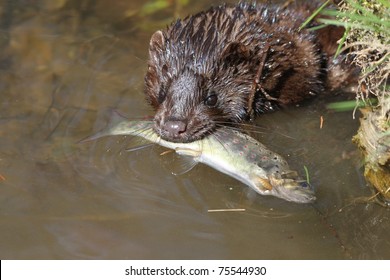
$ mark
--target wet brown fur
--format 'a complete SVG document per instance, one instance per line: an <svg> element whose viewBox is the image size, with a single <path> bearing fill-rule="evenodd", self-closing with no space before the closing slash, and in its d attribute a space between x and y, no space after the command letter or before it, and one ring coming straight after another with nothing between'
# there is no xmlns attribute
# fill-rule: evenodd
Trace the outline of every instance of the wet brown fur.
<svg viewBox="0 0 390 280"><path fill-rule="evenodd" d="M221 123L239 123L248 119L254 115L273 110L277 107L298 102L320 93L328 86L332 88L339 83L328 80L331 60L337 46L336 42L341 36L343 31L339 29L323 29L317 33L305 29L298 31L301 24L314 10L318 5L300 5L288 8L273 5L240 3L236 6L219 6L175 22L164 31L157 31L152 37L150 42L148 70L145 79L145 92L147 99L156 111L155 120L155 129L164 139L180 142L187 142L199 139L211 132ZM164 130L164 124L169 121L180 121L185 123L186 129L178 138L172 139ZM206 106L205 99L212 94L217 94L218 100L216 106Z"/></svg>

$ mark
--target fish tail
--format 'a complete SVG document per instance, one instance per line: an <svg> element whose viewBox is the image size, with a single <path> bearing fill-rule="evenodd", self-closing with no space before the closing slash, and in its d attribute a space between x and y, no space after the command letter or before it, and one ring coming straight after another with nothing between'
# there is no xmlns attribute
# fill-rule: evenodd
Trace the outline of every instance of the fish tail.
<svg viewBox="0 0 390 280"><path fill-rule="evenodd" d="M134 122L130 120L114 109L111 113L110 118L106 126L101 130L95 134L87 137L77 142L79 143L83 143L99 139L99 138L111 135L137 135L142 131L147 128L148 122L135 120Z"/></svg>

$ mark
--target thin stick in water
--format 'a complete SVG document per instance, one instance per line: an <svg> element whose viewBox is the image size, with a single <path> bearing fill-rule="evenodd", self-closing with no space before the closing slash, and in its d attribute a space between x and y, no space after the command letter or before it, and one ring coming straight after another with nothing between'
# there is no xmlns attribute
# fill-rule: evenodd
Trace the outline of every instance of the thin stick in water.
<svg viewBox="0 0 390 280"><path fill-rule="evenodd" d="M246 209L240 208L234 208L236 209L232 208L234 209L209 209L208 211L209 213L218 212L242 212L246 211Z"/></svg>

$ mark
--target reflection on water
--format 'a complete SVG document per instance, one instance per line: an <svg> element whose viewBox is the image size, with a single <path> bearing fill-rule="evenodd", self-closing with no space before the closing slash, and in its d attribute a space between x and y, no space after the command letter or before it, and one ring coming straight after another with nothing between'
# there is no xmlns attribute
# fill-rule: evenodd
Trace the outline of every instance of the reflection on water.
<svg viewBox="0 0 390 280"><path fill-rule="evenodd" d="M350 140L358 124L349 113L337 113L326 111L322 100L261 117L257 122L259 129L258 139L287 158L291 166L304 175L303 165L308 168L311 182L316 188L318 200L314 205L298 205L270 197L261 197L240 183L205 166L198 166L189 173L173 177L166 163L169 158L160 156L162 148L154 147L126 153L130 141L125 137L111 137L79 145L78 140L94 133L105 125L112 107L132 118L151 114L142 94L143 75L146 65L148 38L157 26L162 27L172 14L192 12L209 4L196 1L196 6L169 8L140 18L136 12L143 8L141 1L93 1L2 1L1 5L0 56L0 195L0 258L184 258L188 259L223 258L292 259L390 258L390 244L386 236L390 228L389 211L377 205L357 202L356 198L371 194L364 181L356 149ZM209 209L243 208L246 212L208 212ZM324 127L319 129L319 117L324 116Z"/></svg>

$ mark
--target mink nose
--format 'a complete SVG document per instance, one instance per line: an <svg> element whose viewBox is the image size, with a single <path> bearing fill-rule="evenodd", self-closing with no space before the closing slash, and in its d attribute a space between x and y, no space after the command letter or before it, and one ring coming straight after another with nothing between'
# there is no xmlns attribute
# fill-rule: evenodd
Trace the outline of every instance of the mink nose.
<svg viewBox="0 0 390 280"><path fill-rule="evenodd" d="M187 126L185 122L178 120L167 121L164 125L163 128L166 132L168 137L173 138L179 138L181 134L185 132Z"/></svg>

